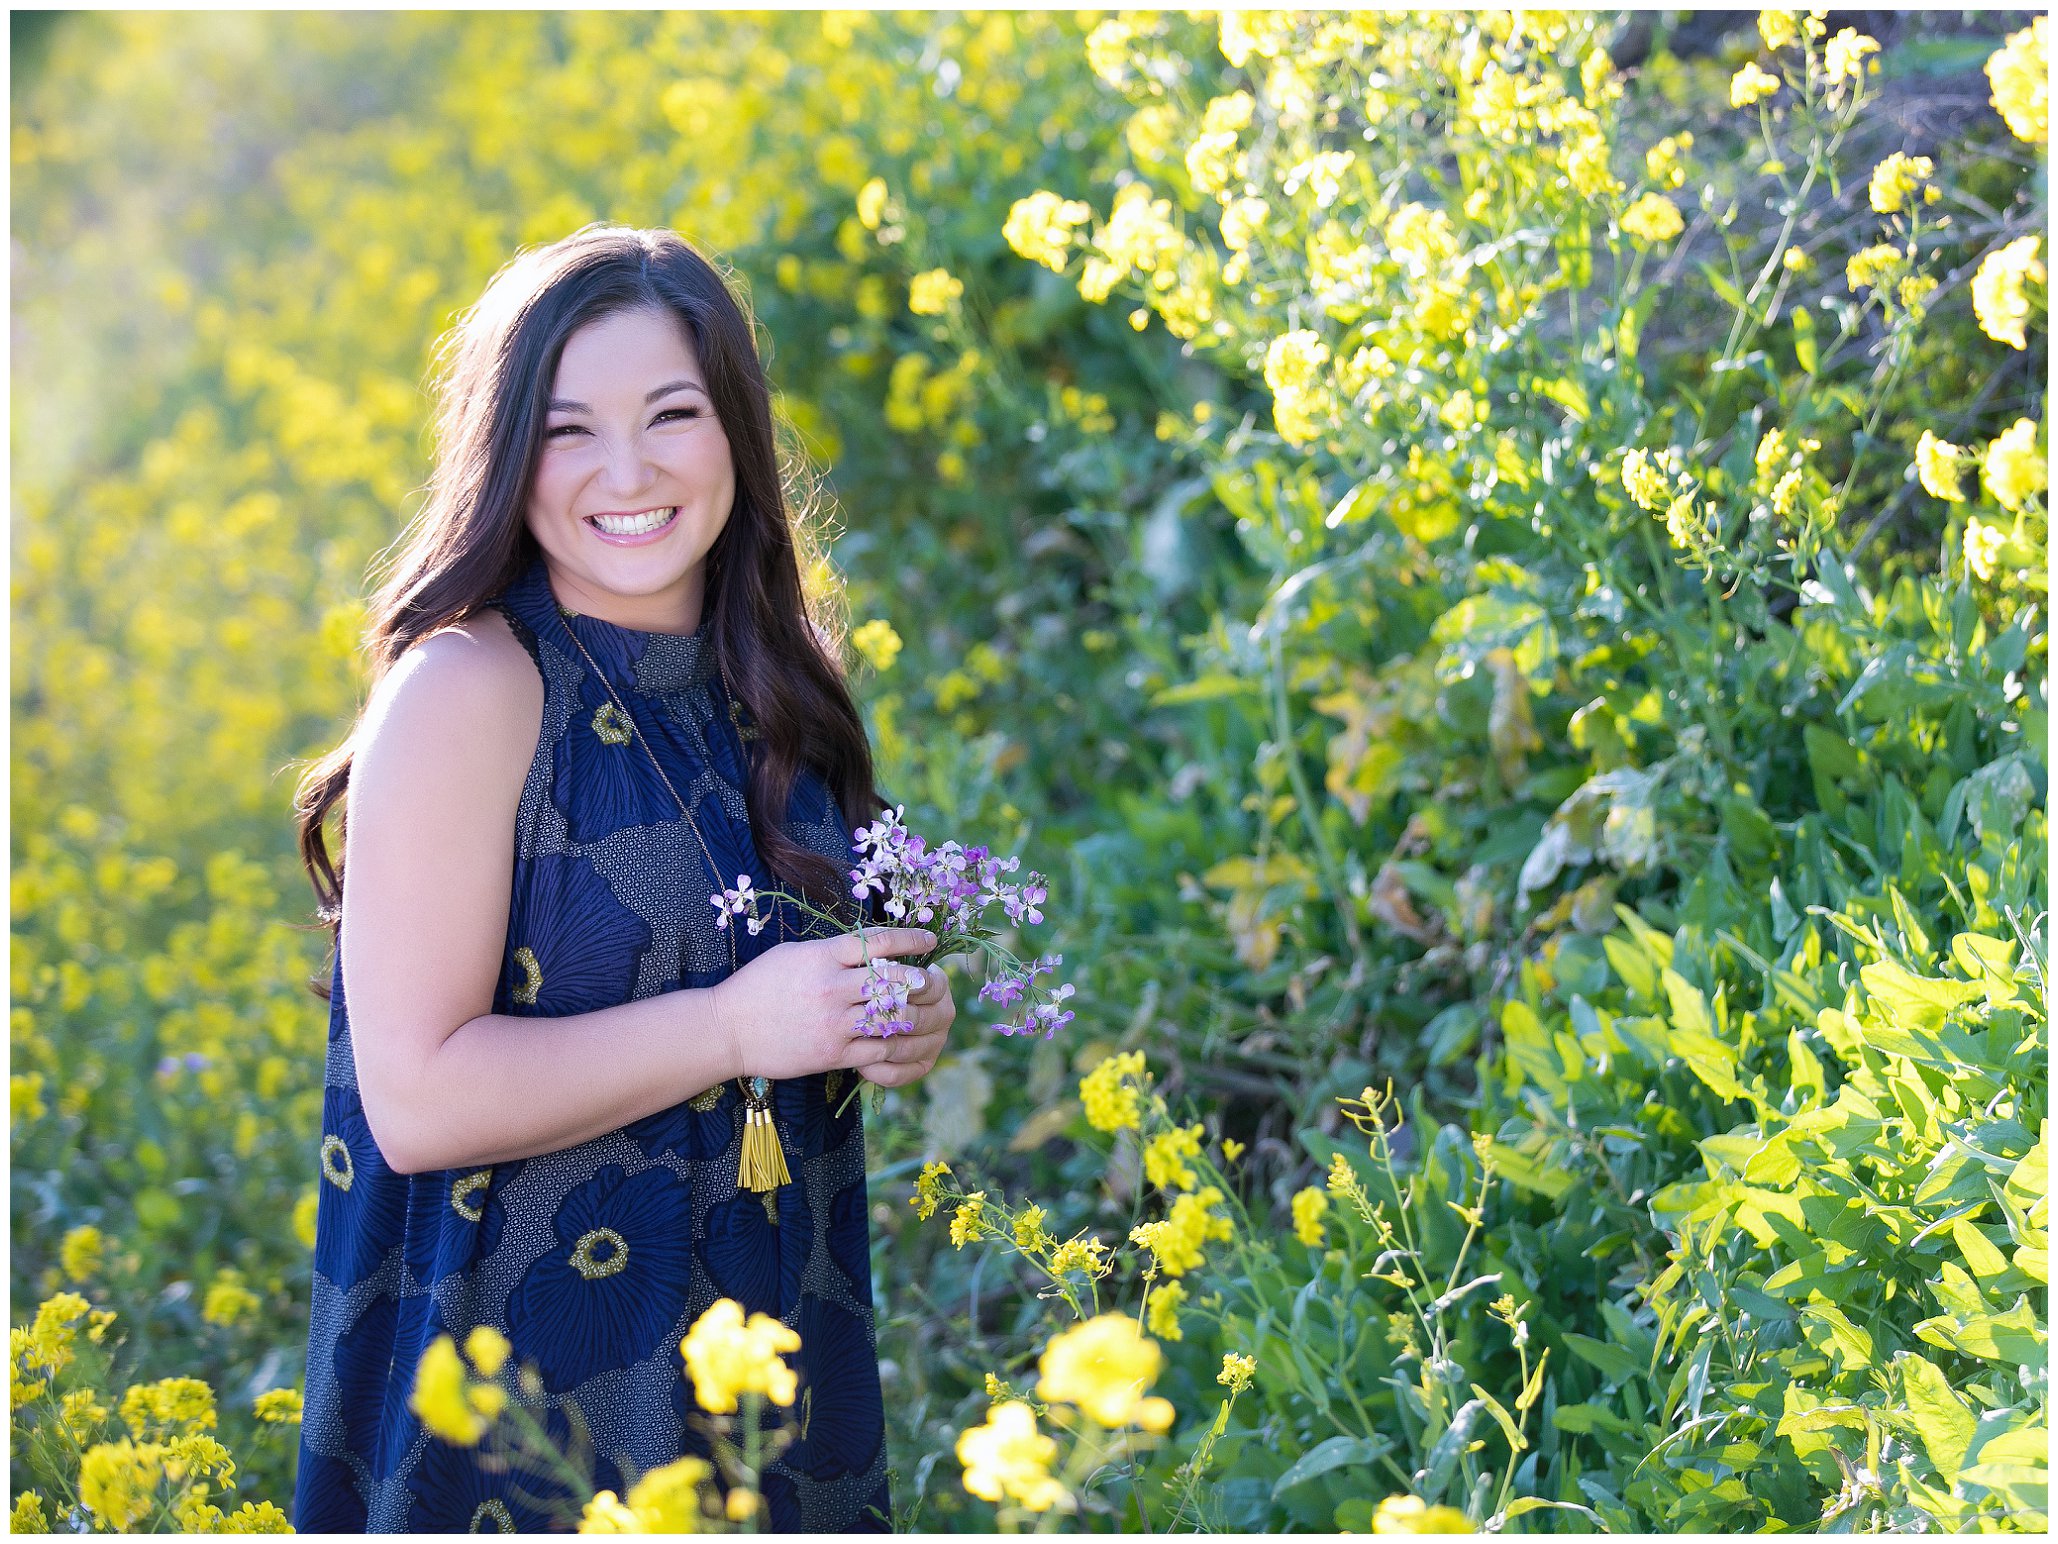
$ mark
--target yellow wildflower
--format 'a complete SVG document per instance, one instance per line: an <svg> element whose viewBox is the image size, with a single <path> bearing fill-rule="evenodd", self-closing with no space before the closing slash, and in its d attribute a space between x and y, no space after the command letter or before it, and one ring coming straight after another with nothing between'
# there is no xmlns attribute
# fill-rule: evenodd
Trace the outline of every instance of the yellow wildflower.
<svg viewBox="0 0 2058 1544"><path fill-rule="evenodd" d="M2031 496L2045 488L2047 479L2045 459L2036 449L2036 424L2032 419L2022 418L1988 445L1982 464L1983 479L1988 492L2010 512L2020 510Z"/></svg>
<svg viewBox="0 0 2058 1544"><path fill-rule="evenodd" d="M1789 246L1782 255L1782 265L1785 270L1795 273L1805 273L1812 265L1813 260L1805 250L1797 246Z"/></svg>
<svg viewBox="0 0 2058 1544"><path fill-rule="evenodd" d="M644 1531L635 1513L624 1504L612 1489L602 1489L590 1498L583 1511L577 1530L581 1534L637 1533Z"/></svg>
<svg viewBox="0 0 2058 1544"><path fill-rule="evenodd" d="M851 633L851 642L876 671L883 673L891 668L903 646L902 640L889 621L877 618L866 621Z"/></svg>
<svg viewBox="0 0 2058 1544"><path fill-rule="evenodd" d="M1975 313L1981 327L1989 337L2021 350L2026 348L2025 324L2031 307L2025 286L2028 280L2044 281L2046 271L2037 256L2041 238L2030 233L1985 256L1971 283Z"/></svg>
<svg viewBox="0 0 2058 1544"><path fill-rule="evenodd" d="M288 1387L268 1390L257 1395L253 1403L253 1410L259 1420L271 1423L285 1424L299 1422L303 1413L303 1395L299 1389Z"/></svg>
<svg viewBox="0 0 2058 1544"><path fill-rule="evenodd" d="M1759 14L1757 25L1766 49L1775 51L1796 41L1798 37L1795 19L1792 13L1767 9Z"/></svg>
<svg viewBox="0 0 2058 1544"><path fill-rule="evenodd" d="M1671 458L1663 452L1657 459L1638 447L1627 452L1622 465L1621 476L1624 488L1639 505L1648 510L1660 509L1673 494L1666 464Z"/></svg>
<svg viewBox="0 0 2058 1544"><path fill-rule="evenodd" d="M1389 219L1384 233L1387 246L1398 257L1404 258L1418 277L1431 277L1447 266L1458 254L1461 245L1446 213L1412 202L1405 205Z"/></svg>
<svg viewBox="0 0 2058 1544"><path fill-rule="evenodd" d="M25 1490L16 1498L11 1515L10 1532L16 1534L45 1533L50 1531L42 1497L35 1490Z"/></svg>
<svg viewBox="0 0 2058 1544"><path fill-rule="evenodd" d="M1206 133L1235 132L1248 127L1253 117L1256 102L1250 93L1239 90L1210 100L1203 113L1202 128Z"/></svg>
<svg viewBox="0 0 2058 1544"><path fill-rule="evenodd" d="M1092 220L1092 211L1085 202L1064 199L1049 191L1039 191L1012 204L1001 234L1015 253L1061 273L1076 229Z"/></svg>
<svg viewBox="0 0 2058 1544"><path fill-rule="evenodd" d="M1824 72L1833 88L1845 79L1860 81L1866 69L1866 56L1879 53L1877 41L1847 26L1830 39L1824 53Z"/></svg>
<svg viewBox="0 0 2058 1544"><path fill-rule="evenodd" d="M883 179L875 176L868 180L859 191L856 202L856 209L860 221L868 230L877 230L882 220L888 196L888 188Z"/></svg>
<svg viewBox="0 0 2058 1544"><path fill-rule="evenodd" d="M1037 1248L1050 1241L1044 1229L1045 1210L1040 1206L1034 1204L1025 1207L1016 1214L1013 1224L1013 1235L1018 1246L1025 1250Z"/></svg>
<svg viewBox="0 0 2058 1544"><path fill-rule="evenodd" d="M985 1191L976 1191L966 1195L956 1210L950 1225L950 1236L953 1246L961 1249L966 1242L975 1241L991 1231L984 1219Z"/></svg>
<svg viewBox="0 0 2058 1544"><path fill-rule="evenodd" d="M779 1353L799 1350L802 1341L794 1330L766 1314L752 1313L746 1323L741 1304L722 1297L700 1316L680 1345L699 1405L712 1413L727 1414L737 1409L737 1395L757 1391L783 1407L793 1403L797 1377Z"/></svg>
<svg viewBox="0 0 2058 1544"><path fill-rule="evenodd" d="M1595 47L1582 60L1580 73L1583 98L1589 106L1596 106L1606 98L1621 95L1620 82L1615 79L1613 61L1604 49Z"/></svg>
<svg viewBox="0 0 2058 1544"><path fill-rule="evenodd" d="M1568 181L1582 197L1597 198L1621 191L1623 184L1613 175L1609 162L1609 145L1604 135L1592 133L1577 138L1564 148L1562 160Z"/></svg>
<svg viewBox="0 0 2058 1544"><path fill-rule="evenodd" d="M639 1524L637 1531L652 1533L690 1533L703 1531L701 1489L714 1473L710 1465L700 1458L689 1454L643 1473L625 1496L626 1507ZM734 1489L730 1497L750 1493Z"/></svg>
<svg viewBox="0 0 2058 1544"><path fill-rule="evenodd" d="M1047 1267L1053 1278L1061 1278L1069 1272L1076 1271L1095 1277L1104 1274L1111 1262L1105 1258L1107 1246L1098 1239L1083 1233L1058 1245Z"/></svg>
<svg viewBox="0 0 2058 1544"><path fill-rule="evenodd" d="M943 315L963 293L963 283L941 267L914 275L910 285L910 311L918 315Z"/></svg>
<svg viewBox="0 0 2058 1544"><path fill-rule="evenodd" d="M1150 1293L1147 1311L1147 1325L1151 1333L1163 1340L1176 1341L1183 1339L1177 1311L1187 1296L1185 1287L1177 1281L1171 1281L1155 1287Z"/></svg>
<svg viewBox="0 0 2058 1544"><path fill-rule="evenodd" d="M489 1325L476 1325L469 1333L464 1344L465 1354L480 1375L487 1378L496 1377L512 1351L511 1343L501 1332Z"/></svg>
<svg viewBox="0 0 2058 1544"><path fill-rule="evenodd" d="M1162 1189L1192 1190L1197 1182L1195 1173L1185 1160L1200 1156L1204 1127L1197 1123L1188 1127L1171 1127L1151 1139L1144 1150L1144 1168L1148 1182Z"/></svg>
<svg viewBox="0 0 2058 1544"><path fill-rule="evenodd" d="M2018 139L2039 144L2048 142L2047 16L2037 16L2029 27L2008 37L2005 46L1988 59L1984 68L1992 86L1992 102Z"/></svg>
<svg viewBox="0 0 2058 1544"><path fill-rule="evenodd" d="M1976 517L1969 518L1964 535L1964 550L1968 568L1984 582L1993 579L1996 561L2008 540L2008 533L1996 526L1987 525Z"/></svg>
<svg viewBox="0 0 2058 1544"><path fill-rule="evenodd" d="M126 1391L121 1401L120 1412L124 1422L140 1435L149 1424L211 1431L217 1425L213 1391L205 1381L188 1377L170 1377L148 1384L133 1386Z"/></svg>
<svg viewBox="0 0 2058 1544"><path fill-rule="evenodd" d="M1139 1124L1141 1111L1139 1083L1147 1076L1144 1054L1138 1050L1107 1057L1080 1082L1080 1094L1088 1123L1099 1131L1110 1132L1134 1128Z"/></svg>
<svg viewBox="0 0 2058 1544"><path fill-rule="evenodd" d="M1911 275L1901 279L1897 287L1897 293L1900 303L1918 321L1923 316L1927 299L1938 287L1937 280L1927 275Z"/></svg>
<svg viewBox="0 0 2058 1544"><path fill-rule="evenodd" d="M236 1465L228 1449L218 1439L203 1433L186 1433L172 1439L165 1449L164 1467L167 1477L175 1483L185 1481L190 1476L197 1479L218 1479L226 1488L232 1488Z"/></svg>
<svg viewBox="0 0 2058 1544"><path fill-rule="evenodd" d="M63 1274L72 1281L83 1282L100 1272L104 1263L105 1241L99 1229L90 1225L81 1225L67 1230L60 1245L59 1262Z"/></svg>
<svg viewBox="0 0 2058 1544"><path fill-rule="evenodd" d="M919 1220L926 1221L933 1216L943 1198L942 1181L952 1175L948 1165L940 1160L926 1163L918 1177L911 1203L915 1207Z"/></svg>
<svg viewBox="0 0 2058 1544"><path fill-rule="evenodd" d="M1916 467L1921 486L1934 497L1951 502L1963 501L1966 497L1961 484L1961 464L1971 455L1965 448L1944 440L1925 428L1916 448Z"/></svg>
<svg viewBox="0 0 2058 1544"><path fill-rule="evenodd" d="M1236 1162L1247 1149L1246 1144L1236 1140L1225 1137L1222 1142L1222 1148L1224 1160L1231 1163Z"/></svg>
<svg viewBox="0 0 2058 1544"><path fill-rule="evenodd" d="M1223 131L1199 134L1186 149L1184 161L1191 182L1197 190L1213 195L1224 193L1233 181L1244 174L1247 158L1238 151L1237 137L1234 132Z"/></svg>
<svg viewBox="0 0 2058 1544"><path fill-rule="evenodd" d="M1869 196L1873 211L1884 214L1900 212L1909 196L1929 181L1934 171L1934 163L1930 158L1894 152L1881 161L1873 170L1869 184Z"/></svg>
<svg viewBox="0 0 2058 1544"><path fill-rule="evenodd" d="M1677 189L1684 183L1685 169L1682 160L1683 154L1693 146L1692 133L1683 132L1677 135L1666 136L1646 152L1646 173L1653 184L1660 187Z"/></svg>
<svg viewBox="0 0 2058 1544"><path fill-rule="evenodd" d="M245 1285L240 1272L232 1268L223 1268L209 1284L203 1299L202 1317L206 1322L224 1327L233 1325L257 1312L261 1305L260 1298Z"/></svg>
<svg viewBox="0 0 2058 1544"><path fill-rule="evenodd" d="M1179 1196L1165 1219L1136 1226L1131 1233L1131 1239L1149 1249L1166 1275L1178 1276L1199 1267L1204 1262L1203 1245L1210 1240L1228 1240L1234 1236L1229 1218L1216 1214L1212 1208L1224 1199L1221 1191L1210 1185L1198 1192Z"/></svg>
<svg viewBox="0 0 2058 1544"><path fill-rule="evenodd" d="M453 1445L474 1446L482 1439L491 1424L466 1398L465 1370L452 1337L439 1334L421 1355L408 1405L432 1434Z"/></svg>
<svg viewBox="0 0 2058 1544"><path fill-rule="evenodd" d="M47 1110L42 1097L45 1077L39 1072L10 1074L10 1093L11 1127L38 1120Z"/></svg>
<svg viewBox="0 0 2058 1544"><path fill-rule="evenodd" d="M270 1533L275 1534L293 1533L294 1529L286 1514L270 1500L245 1503L215 1524L213 1531L221 1533L246 1534Z"/></svg>
<svg viewBox="0 0 2058 1544"><path fill-rule="evenodd" d="M740 1486L729 1490L724 1501L723 1511L727 1520L733 1523L746 1522L758 1513L760 1506L760 1497L755 1491Z"/></svg>
<svg viewBox="0 0 2058 1544"><path fill-rule="evenodd" d="M85 1452L81 1461L79 1484L81 1501L109 1531L126 1532L149 1515L157 1499L157 1487L163 1475L162 1447L155 1443L135 1443L125 1439L118 1442L96 1444Z"/></svg>
<svg viewBox="0 0 2058 1544"><path fill-rule="evenodd" d="M91 1310L88 1300L76 1292L61 1291L40 1303L26 1334L27 1355L24 1360L52 1374L62 1371L73 1359L77 1321Z"/></svg>
<svg viewBox="0 0 2058 1544"><path fill-rule="evenodd" d="M1244 252L1255 234L1264 224L1270 213L1270 206L1261 198L1247 196L1233 200L1224 206L1220 221L1220 229L1224 245L1233 252Z"/></svg>
<svg viewBox="0 0 2058 1544"><path fill-rule="evenodd" d="M1677 206L1668 198L1652 193L1642 195L1625 210L1620 219L1621 228L1640 245L1648 246L1672 239L1684 231L1684 220Z"/></svg>
<svg viewBox="0 0 2058 1544"><path fill-rule="evenodd" d="M1291 1202L1295 1236L1301 1243L1313 1247L1320 1247L1326 1244L1326 1230L1322 1220L1329 1208L1329 1197L1324 1191L1309 1186L1294 1194Z"/></svg>
<svg viewBox="0 0 2058 1544"><path fill-rule="evenodd" d="M1732 108L1739 109L1753 105L1774 95L1781 89L1781 81L1752 62L1748 62L1732 76L1730 87L1730 100Z"/></svg>
<svg viewBox="0 0 2058 1544"><path fill-rule="evenodd" d="M1471 1533L1477 1531L1461 1511L1445 1505L1429 1506L1416 1496L1393 1496L1380 1503L1372 1522L1372 1533Z"/></svg>
<svg viewBox="0 0 2058 1544"><path fill-rule="evenodd" d="M1253 1380L1255 1371L1255 1357L1248 1355L1226 1352L1216 1381L1230 1388L1232 1393L1237 1393L1248 1387Z"/></svg>
<svg viewBox="0 0 2058 1544"><path fill-rule="evenodd" d="M1879 244L1859 250L1848 259L1846 271L1848 287L1855 291L1862 288L1876 287L1899 270L1903 260L1902 251L1891 245Z"/></svg>
<svg viewBox="0 0 2058 1544"><path fill-rule="evenodd" d="M1162 1368L1162 1352L1126 1314L1108 1313L1079 1324L1054 1337L1040 1357L1037 1395L1046 1401L1072 1403L1099 1424L1110 1429L1134 1423L1156 1433L1169 1429L1175 1413L1166 1399L1145 1396Z"/></svg>
<svg viewBox="0 0 2058 1544"><path fill-rule="evenodd" d="M985 1423L960 1433L955 1452L964 1469L964 1483L968 1491L989 1501L1012 1500L1030 1511L1043 1512L1055 1506L1068 1509L1071 1499L1063 1484L1050 1474L1050 1465L1058 1453L1055 1440L1038 1432L1034 1412L1026 1403L1010 1401L991 1407Z"/></svg>
<svg viewBox="0 0 2058 1544"><path fill-rule="evenodd" d="M92 1389L80 1389L66 1393L62 1399L59 1419L74 1440L82 1445L108 1415L107 1407L99 1404Z"/></svg>

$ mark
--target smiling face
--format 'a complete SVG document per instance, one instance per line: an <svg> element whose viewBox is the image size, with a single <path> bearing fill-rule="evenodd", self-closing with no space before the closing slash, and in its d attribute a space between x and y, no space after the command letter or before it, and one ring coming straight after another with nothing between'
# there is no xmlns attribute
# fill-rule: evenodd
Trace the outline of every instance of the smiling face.
<svg viewBox="0 0 2058 1544"><path fill-rule="evenodd" d="M542 549L553 590L564 606L618 625L650 631L691 632L702 621L707 555L729 519L735 497L735 470L727 436L716 414L684 322L668 311L637 309L603 316L573 332L561 353L524 521Z"/></svg>

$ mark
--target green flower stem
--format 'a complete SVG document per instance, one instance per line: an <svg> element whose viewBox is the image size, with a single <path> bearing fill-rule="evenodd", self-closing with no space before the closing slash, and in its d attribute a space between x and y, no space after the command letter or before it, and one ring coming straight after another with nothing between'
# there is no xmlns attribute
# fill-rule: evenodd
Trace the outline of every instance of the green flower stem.
<svg viewBox="0 0 2058 1544"><path fill-rule="evenodd" d="M761 1412L762 1396L754 1389L743 1394L744 1450L744 1469L748 1488L757 1500L746 1523L746 1531L754 1533L762 1530L763 1498L759 1481L762 1452Z"/></svg>

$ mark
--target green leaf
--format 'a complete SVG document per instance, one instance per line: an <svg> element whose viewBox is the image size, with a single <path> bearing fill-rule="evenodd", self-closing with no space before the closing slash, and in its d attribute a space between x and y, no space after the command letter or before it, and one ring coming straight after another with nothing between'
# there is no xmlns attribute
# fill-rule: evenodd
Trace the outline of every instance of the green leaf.
<svg viewBox="0 0 2058 1544"><path fill-rule="evenodd" d="M1573 1353L1599 1370L1612 1382L1623 1382L1644 1372L1643 1359L1623 1347L1583 1334L1568 1332L1561 1338Z"/></svg>
<svg viewBox="0 0 2058 1544"><path fill-rule="evenodd" d="M1228 697L1260 694L1262 688L1254 680L1222 672L1213 672L1193 681L1166 687L1152 696L1153 705L1165 706L1217 700Z"/></svg>
<svg viewBox="0 0 2058 1544"><path fill-rule="evenodd" d="M1901 1358L1903 1396L1908 1408L1909 1423L1921 1441L1934 1467L1947 1486L1956 1483L1958 1472L1976 1428L1976 1418L1940 1369L1923 1357L1911 1352Z"/></svg>
<svg viewBox="0 0 2058 1544"><path fill-rule="evenodd" d="M2009 1268L2007 1258L1968 1217L1961 1216L1952 1224L1952 1235L1973 1275L1982 1281L2001 1275Z"/></svg>
<svg viewBox="0 0 2058 1544"><path fill-rule="evenodd" d="M1484 1404L1502 1430L1512 1450L1518 1452L1528 1447L1528 1441L1504 1406L1490 1392L1474 1382L1471 1386L1473 1392Z"/></svg>
<svg viewBox="0 0 2058 1544"><path fill-rule="evenodd" d="M1803 1305L1802 1312L1806 1319L1814 1321L1826 1333L1809 1335L1810 1342L1828 1351L1845 1371L1870 1368L1874 1354L1874 1341L1869 1333L1853 1323L1841 1309L1832 1304L1817 1302Z"/></svg>
<svg viewBox="0 0 2058 1544"><path fill-rule="evenodd" d="M1794 349L1797 362L1804 373L1813 374L1818 369L1819 358L1815 335L1815 320L1811 311L1805 305L1795 305L1789 313L1794 332Z"/></svg>
<svg viewBox="0 0 2058 1544"><path fill-rule="evenodd" d="M1303 1454L1275 1482L1272 1493L1275 1500L1293 1486L1347 1465L1369 1465L1392 1450L1392 1444L1383 1440L1376 1442L1346 1434L1331 1437Z"/></svg>

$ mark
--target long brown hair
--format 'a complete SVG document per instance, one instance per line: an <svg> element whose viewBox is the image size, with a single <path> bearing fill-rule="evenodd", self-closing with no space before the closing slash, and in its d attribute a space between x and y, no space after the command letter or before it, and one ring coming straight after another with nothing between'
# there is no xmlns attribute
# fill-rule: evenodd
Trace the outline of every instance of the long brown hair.
<svg viewBox="0 0 2058 1544"><path fill-rule="evenodd" d="M800 845L782 826L793 782L805 764L822 776L849 827L881 809L868 739L838 662L837 619L810 616L801 578L801 559L816 552L807 494L796 519L789 511L781 452L751 316L710 262L674 231L594 225L509 261L439 343L435 376L437 451L426 502L399 541L374 566L385 573L372 599L365 644L373 687L415 641L472 615L513 581L539 553L524 520L560 354L574 331L604 316L642 308L675 314L687 328L734 461L736 492L732 514L709 552L705 591L715 660L760 732L762 753L751 760L746 799L753 839L773 875L824 906L846 893L842 869ZM306 772L295 796L299 843L323 923L340 928L343 864L329 855L324 824L335 811L341 848L355 727L350 737ZM788 455L787 469L799 482L802 459Z"/></svg>

